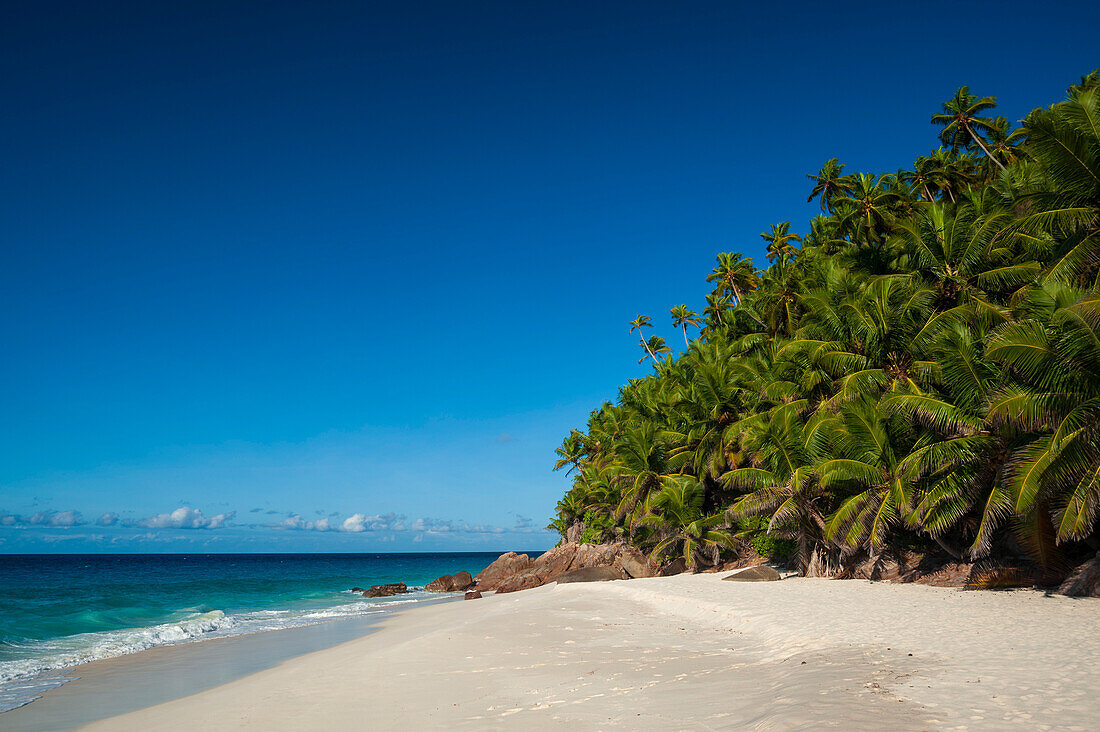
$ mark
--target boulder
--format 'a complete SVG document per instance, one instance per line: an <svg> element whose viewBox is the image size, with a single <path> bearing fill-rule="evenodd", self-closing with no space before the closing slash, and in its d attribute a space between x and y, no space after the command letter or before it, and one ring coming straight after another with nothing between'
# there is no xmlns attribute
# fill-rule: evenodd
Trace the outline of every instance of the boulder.
<svg viewBox="0 0 1100 732"><path fill-rule="evenodd" d="M556 578L556 582L560 584L617 580L626 578L625 573L620 570L607 566L600 567L586 567L572 570Z"/></svg>
<svg viewBox="0 0 1100 732"><path fill-rule="evenodd" d="M687 571L687 564L683 557L679 557L662 567L658 573L658 576L665 577L683 573Z"/></svg>
<svg viewBox="0 0 1100 732"><path fill-rule="evenodd" d="M748 582L769 581L777 581L783 578L775 569L766 565L760 565L739 570L723 578L724 581Z"/></svg>
<svg viewBox="0 0 1100 732"><path fill-rule="evenodd" d="M472 587L475 581L468 571L461 571L452 577L450 592L451 591L463 591Z"/></svg>
<svg viewBox="0 0 1100 732"><path fill-rule="evenodd" d="M578 545L574 543L564 543L549 550L534 560L531 566L540 567L545 567L549 576L556 576L562 574L571 568L577 553Z"/></svg>
<svg viewBox="0 0 1100 732"><path fill-rule="evenodd" d="M403 594L408 592L407 586L403 582L372 586L363 593L365 597L389 597L399 594Z"/></svg>
<svg viewBox="0 0 1100 732"><path fill-rule="evenodd" d="M354 593L359 593L361 594L366 592L368 588L364 588L356 586L358 587L353 587L350 591Z"/></svg>
<svg viewBox="0 0 1100 732"><path fill-rule="evenodd" d="M496 589L501 582L527 569L532 564L527 554L518 554L514 552L508 552L500 557L476 575L477 589L481 591Z"/></svg>
<svg viewBox="0 0 1100 732"><path fill-rule="evenodd" d="M1058 588L1058 594L1076 597L1100 597L1100 553L1097 556L1074 569Z"/></svg>
<svg viewBox="0 0 1100 732"><path fill-rule="evenodd" d="M594 567L609 567L613 564L616 557L622 549L622 544L582 544L577 547L575 556L570 569Z"/></svg>
<svg viewBox="0 0 1100 732"><path fill-rule="evenodd" d="M579 543L585 527L583 521L573 521L573 524L567 529L565 537L567 542L575 544Z"/></svg>
<svg viewBox="0 0 1100 732"><path fill-rule="evenodd" d="M532 567L506 578L495 587L497 594L514 592L541 586L551 579L546 567Z"/></svg>
<svg viewBox="0 0 1100 732"><path fill-rule="evenodd" d="M646 557L639 551L632 549L624 549L619 558L619 564L626 573L632 578L643 578L654 577L658 575L658 569L655 564Z"/></svg>
<svg viewBox="0 0 1100 732"><path fill-rule="evenodd" d="M450 575L444 575L426 584L425 590L429 592L448 592L452 591L453 583L453 577Z"/></svg>
<svg viewBox="0 0 1100 732"><path fill-rule="evenodd" d="M481 592L475 590L473 591L466 591L464 598L466 600L481 599L482 597Z"/></svg>

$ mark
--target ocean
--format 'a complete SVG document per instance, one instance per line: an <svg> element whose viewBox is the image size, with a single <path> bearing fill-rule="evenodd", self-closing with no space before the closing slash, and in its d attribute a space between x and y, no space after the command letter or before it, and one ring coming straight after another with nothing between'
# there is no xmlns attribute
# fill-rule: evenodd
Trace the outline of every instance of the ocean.
<svg viewBox="0 0 1100 732"><path fill-rule="evenodd" d="M501 553L342 554L63 555L0 555L0 712L16 708L68 679L57 671L91 661L123 655L155 647L295 627L380 613L441 597L438 593L414 592L389 598L366 599L350 588L399 581L419 588L439 576L465 570L473 574L495 560Z"/></svg>

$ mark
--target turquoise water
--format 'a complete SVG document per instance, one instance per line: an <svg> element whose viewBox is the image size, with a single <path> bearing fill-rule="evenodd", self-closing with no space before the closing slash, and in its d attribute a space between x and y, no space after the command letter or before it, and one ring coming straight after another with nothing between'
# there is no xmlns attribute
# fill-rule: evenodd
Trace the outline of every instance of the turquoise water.
<svg viewBox="0 0 1100 732"><path fill-rule="evenodd" d="M314 624L335 619L371 615L439 596L421 592L389 598L367 599L350 591L351 587L401 581L419 587L441 575L465 570L475 573L498 557L499 553L412 554L92 555L0 555L0 712L26 703L44 690L64 681L55 671L94 660L118 656L158 646Z"/></svg>

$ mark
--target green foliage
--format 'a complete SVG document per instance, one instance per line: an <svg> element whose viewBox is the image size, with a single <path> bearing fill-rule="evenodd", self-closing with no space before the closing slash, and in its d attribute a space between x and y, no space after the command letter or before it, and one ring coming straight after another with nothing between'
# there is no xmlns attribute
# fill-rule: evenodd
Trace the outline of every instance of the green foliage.
<svg viewBox="0 0 1100 732"><path fill-rule="evenodd" d="M572 431L557 451L556 469L567 468L574 480L551 526L563 534L583 516L586 542L625 537L657 557L683 556L692 565L735 551L734 530L769 558L793 557L804 571L821 571L858 552L878 553L890 546L922 546L977 560L1004 543L1006 531L1043 566L1057 565L1061 544L1096 540L1100 495L1100 88L1090 73L1058 104L1033 111L1018 128L992 113L997 101L960 88L932 118L938 147L899 172L847 172L834 157L809 179L821 210L801 236L783 221L761 235L768 245L766 269L738 253L720 253L706 280L711 286L701 315L680 304L669 311L686 349L674 356L662 337L642 335L654 323L642 314L630 324L650 374L622 385L617 400L594 409L585 428Z"/></svg>
<svg viewBox="0 0 1100 732"><path fill-rule="evenodd" d="M584 528L579 543L600 543L613 537L616 523L611 516L589 511L583 516Z"/></svg>
<svg viewBox="0 0 1100 732"><path fill-rule="evenodd" d="M796 549L795 543L788 539L784 539L767 531L767 521L760 517L752 517L742 520L738 525L740 530L738 536L749 540L755 552L759 555L777 561L786 561L795 555Z"/></svg>

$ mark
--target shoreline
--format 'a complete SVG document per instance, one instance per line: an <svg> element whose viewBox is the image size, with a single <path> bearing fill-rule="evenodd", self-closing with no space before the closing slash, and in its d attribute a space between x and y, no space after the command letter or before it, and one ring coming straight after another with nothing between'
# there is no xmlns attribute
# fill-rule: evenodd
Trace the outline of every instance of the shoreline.
<svg viewBox="0 0 1100 732"><path fill-rule="evenodd" d="M386 615L371 633L342 644L285 660L278 665L202 692L89 724L87 729L295 729L341 725L520 728L625 726L631 728L819 727L921 729L1087 728L1100 712L1100 683L1091 672L1100 641L1090 630L1100 621L1100 602L1046 595L1035 591L969 592L925 586L797 578L761 583L724 583L719 575L680 575L672 577L551 586Z"/></svg>
<svg viewBox="0 0 1100 732"><path fill-rule="evenodd" d="M444 604L459 598L445 596L381 609L374 613L329 620L306 625L236 635L201 638L96 660L48 672L48 676L67 679L56 686L44 690L34 700L0 714L0 727L5 730L76 729L83 725L199 693L273 667L287 660L337 646L373 632L386 617L416 607Z"/></svg>

